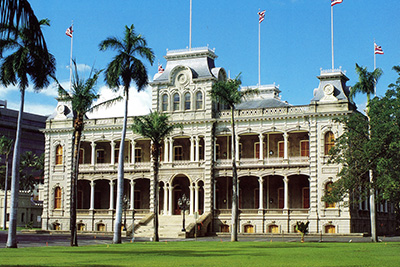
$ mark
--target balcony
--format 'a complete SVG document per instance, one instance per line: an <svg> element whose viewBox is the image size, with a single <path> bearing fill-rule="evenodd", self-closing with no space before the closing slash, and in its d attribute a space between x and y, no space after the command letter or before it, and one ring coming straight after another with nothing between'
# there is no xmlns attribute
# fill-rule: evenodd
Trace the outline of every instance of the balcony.
<svg viewBox="0 0 400 267"><path fill-rule="evenodd" d="M259 167L264 166L262 167L281 166L289 166L293 167L308 166L309 164L309 157L291 157L287 159L274 157L275 158L267 158L263 160L247 158L241 159L237 161L237 165L241 167L252 167L256 166ZM218 168L227 168L231 167L232 163L232 159L225 159L221 160L217 160L215 166Z"/></svg>

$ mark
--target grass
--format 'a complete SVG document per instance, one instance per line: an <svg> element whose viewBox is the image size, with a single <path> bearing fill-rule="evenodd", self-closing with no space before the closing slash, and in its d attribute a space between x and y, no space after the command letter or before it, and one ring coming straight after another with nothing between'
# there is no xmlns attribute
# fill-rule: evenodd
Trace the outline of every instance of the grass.
<svg viewBox="0 0 400 267"><path fill-rule="evenodd" d="M179 266L307 266L400 266L400 243L309 243L259 242L191 242L130 243L113 245L104 245L77 247L38 247L11 249L0 249L0 265L59 266Z"/></svg>

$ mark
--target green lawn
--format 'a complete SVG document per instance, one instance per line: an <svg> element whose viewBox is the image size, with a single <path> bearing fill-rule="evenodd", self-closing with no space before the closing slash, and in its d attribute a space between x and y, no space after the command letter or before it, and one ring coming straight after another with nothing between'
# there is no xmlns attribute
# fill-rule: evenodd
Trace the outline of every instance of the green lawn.
<svg viewBox="0 0 400 267"><path fill-rule="evenodd" d="M290 266L400 266L400 243L310 243L256 242L191 242L130 243L117 245L103 245L79 247L40 247L34 248L0 249L0 265L58 266L175 266Z"/></svg>

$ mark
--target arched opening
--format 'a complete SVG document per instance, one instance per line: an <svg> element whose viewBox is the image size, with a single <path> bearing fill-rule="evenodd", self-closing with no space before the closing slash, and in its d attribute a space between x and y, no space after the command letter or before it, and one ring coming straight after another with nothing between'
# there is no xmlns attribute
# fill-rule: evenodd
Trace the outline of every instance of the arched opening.
<svg viewBox="0 0 400 267"><path fill-rule="evenodd" d="M106 227L104 223L98 223L96 227L96 230L100 232L105 232L106 231Z"/></svg>
<svg viewBox="0 0 400 267"><path fill-rule="evenodd" d="M110 207L110 180L106 180L102 179L103 180L96 180L95 183L95 189L94 204L94 208L97 209L109 209Z"/></svg>
<svg viewBox="0 0 400 267"><path fill-rule="evenodd" d="M289 207L292 209L308 209L310 206L309 182L309 176L303 175L292 175L288 177L290 182L289 183Z"/></svg>
<svg viewBox="0 0 400 267"><path fill-rule="evenodd" d="M53 230L59 231L60 229L61 231L61 227L59 223L53 223Z"/></svg>
<svg viewBox="0 0 400 267"><path fill-rule="evenodd" d="M264 190L267 202L267 208L270 209L283 209L284 207L284 186L283 177L281 176L267 176L264 180Z"/></svg>
<svg viewBox="0 0 400 267"><path fill-rule="evenodd" d="M245 225L244 228L244 233L254 233L254 226L252 225Z"/></svg>
<svg viewBox="0 0 400 267"><path fill-rule="evenodd" d="M85 224L83 223L78 223L77 226L77 231L85 231Z"/></svg>
<svg viewBox="0 0 400 267"><path fill-rule="evenodd" d="M216 209L231 209L232 199L232 177L217 177L216 182Z"/></svg>
<svg viewBox="0 0 400 267"><path fill-rule="evenodd" d="M150 207L150 179L142 178L134 180L135 184L134 191L134 209L149 209Z"/></svg>
<svg viewBox="0 0 400 267"><path fill-rule="evenodd" d="M225 224L222 224L220 227L220 232L230 232L230 228L229 225Z"/></svg>
<svg viewBox="0 0 400 267"><path fill-rule="evenodd" d="M180 215L181 211L178 204L178 199L182 197L185 193L186 197L190 197L190 193L189 188L190 182L187 176L183 175L177 175L173 180L172 184L173 188L173 200L172 198L173 203L173 207L174 215ZM192 201L194 200L189 200Z"/></svg>
<svg viewBox="0 0 400 267"><path fill-rule="evenodd" d="M336 230L334 225L326 225L325 228L325 233L332 234L336 233Z"/></svg>
<svg viewBox="0 0 400 267"><path fill-rule="evenodd" d="M86 180L78 180L77 186L78 190L77 195L77 209L89 209L90 205L90 194L91 190L90 181Z"/></svg>
<svg viewBox="0 0 400 267"><path fill-rule="evenodd" d="M279 233L279 227L277 225L273 224L274 225L269 225L268 228L268 232L271 233Z"/></svg>
<svg viewBox="0 0 400 267"><path fill-rule="evenodd" d="M330 131L329 131L325 134L324 143L324 149L325 155L329 155L329 151L334 147L334 134Z"/></svg>
<svg viewBox="0 0 400 267"><path fill-rule="evenodd" d="M259 204L259 185L258 178L253 176L247 176L243 177L240 177L239 184L239 208L244 209L257 209Z"/></svg>
<svg viewBox="0 0 400 267"><path fill-rule="evenodd" d="M60 187L56 187L54 191L54 209L61 209L62 199L62 189Z"/></svg>

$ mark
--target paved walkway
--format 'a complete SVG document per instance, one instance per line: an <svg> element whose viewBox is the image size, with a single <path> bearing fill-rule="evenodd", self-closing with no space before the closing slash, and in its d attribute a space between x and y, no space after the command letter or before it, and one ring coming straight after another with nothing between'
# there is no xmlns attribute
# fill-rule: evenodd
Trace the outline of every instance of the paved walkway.
<svg viewBox="0 0 400 267"><path fill-rule="evenodd" d="M18 247L29 247L52 246L70 246L70 236L67 234L46 233L41 234L37 233L25 233L17 232ZM260 242L300 242L300 236L297 237L292 235L291 236L263 235L252 236L248 235L239 235L239 241ZM322 241L320 236L314 235L310 235L305 238L306 242L370 242L370 237L352 236L322 236ZM78 242L79 246L102 244L112 244L112 235L96 234L80 234L78 237ZM225 235L224 236L202 237L196 239L200 242L209 241L217 241L230 242L230 236ZM8 232L4 231L0 231L0 248L4 248L6 246L7 236ZM400 242L400 236L396 236L394 237L379 237L384 242ZM165 239L161 238L160 241L194 241L194 238L182 239ZM135 238L135 242L145 242L150 241L149 238ZM122 242L127 243L131 242L131 238L122 237Z"/></svg>

